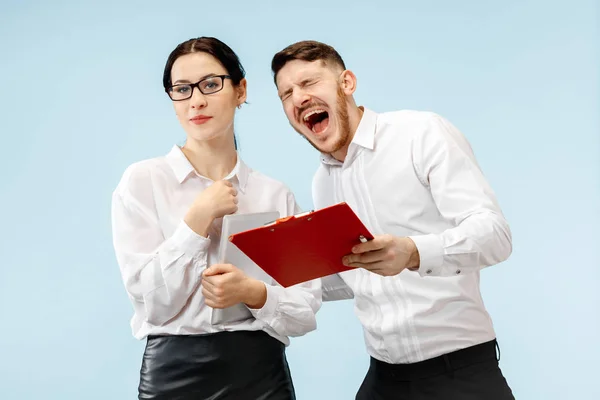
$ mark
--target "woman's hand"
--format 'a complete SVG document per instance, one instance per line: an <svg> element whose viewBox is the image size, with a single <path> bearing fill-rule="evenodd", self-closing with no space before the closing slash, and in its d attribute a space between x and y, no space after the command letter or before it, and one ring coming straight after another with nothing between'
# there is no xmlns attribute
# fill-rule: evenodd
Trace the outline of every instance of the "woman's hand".
<svg viewBox="0 0 600 400"><path fill-rule="evenodd" d="M202 278L202 293L205 298L205 303L209 306L215 308L226 308L240 303L244 303L250 308L255 309L259 309L263 307L266 301L267 297L266 287L264 283L255 279L248 277L238 268L230 264L215 264L204 271Z"/></svg>
<svg viewBox="0 0 600 400"><path fill-rule="evenodd" d="M196 197L184 219L187 225L198 234L206 237L210 226L214 220L228 214L234 214L238 209L238 205L237 192L230 182L225 180L215 182Z"/></svg>

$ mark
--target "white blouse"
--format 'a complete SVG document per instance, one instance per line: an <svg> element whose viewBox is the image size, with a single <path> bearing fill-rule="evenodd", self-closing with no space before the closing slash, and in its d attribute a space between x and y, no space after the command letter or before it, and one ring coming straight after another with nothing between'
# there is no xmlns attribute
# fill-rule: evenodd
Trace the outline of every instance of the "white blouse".
<svg viewBox="0 0 600 400"><path fill-rule="evenodd" d="M179 147L175 145L167 155L135 163L128 167L113 194L112 203L113 242L125 287L135 310L131 323L133 335L139 339L158 334L187 335L239 330L263 330L289 346L289 336L300 336L317 328L315 314L321 306L321 280L316 280L284 289L274 281L266 282L267 294L266 304L260 309L250 309L252 317L244 321L213 325L211 321L211 309L205 304L200 285L202 272L209 266L218 262L217 258L222 219L215 220L210 228L208 238L202 237L190 229L183 219L194 199L214 181L198 175ZM249 168L238 155L238 161L232 172L226 177L238 191L238 213L278 211L282 217L300 212L292 192L283 184Z"/></svg>

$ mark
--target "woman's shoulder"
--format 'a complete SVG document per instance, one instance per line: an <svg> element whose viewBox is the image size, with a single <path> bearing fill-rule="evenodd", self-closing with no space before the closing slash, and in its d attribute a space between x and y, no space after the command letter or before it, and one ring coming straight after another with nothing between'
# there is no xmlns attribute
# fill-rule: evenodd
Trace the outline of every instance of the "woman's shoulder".
<svg viewBox="0 0 600 400"><path fill-rule="evenodd" d="M285 183L266 174L256 170L249 168L248 184L261 190L264 190L278 192L287 192L291 193L290 189Z"/></svg>
<svg viewBox="0 0 600 400"><path fill-rule="evenodd" d="M126 167L123 173L115 191L122 194L126 192L132 193L145 192L151 189L154 177L158 174L168 173L168 165L165 156L156 157L144 159L134 162Z"/></svg>
<svg viewBox="0 0 600 400"><path fill-rule="evenodd" d="M248 192L250 196L259 202L264 209L269 210L278 210L282 217L296 214L300 210L296 202L296 198L293 192L287 184L264 173L258 171L252 170L249 175L248 179L247 188L250 188Z"/></svg>

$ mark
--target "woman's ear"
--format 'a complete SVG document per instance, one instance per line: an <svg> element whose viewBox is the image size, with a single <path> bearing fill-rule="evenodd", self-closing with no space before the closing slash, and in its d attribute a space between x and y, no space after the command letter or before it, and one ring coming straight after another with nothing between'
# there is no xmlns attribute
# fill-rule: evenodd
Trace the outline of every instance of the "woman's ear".
<svg viewBox="0 0 600 400"><path fill-rule="evenodd" d="M247 81L244 77L237 86L236 88L237 92L237 100L238 108L246 101L247 95Z"/></svg>

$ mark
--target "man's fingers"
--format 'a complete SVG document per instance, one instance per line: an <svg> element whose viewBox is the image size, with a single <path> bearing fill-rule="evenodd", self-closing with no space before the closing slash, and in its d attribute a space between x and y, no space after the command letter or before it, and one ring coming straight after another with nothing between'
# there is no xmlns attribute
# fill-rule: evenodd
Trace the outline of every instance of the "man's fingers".
<svg viewBox="0 0 600 400"><path fill-rule="evenodd" d="M384 248L388 243L387 236L377 236L372 240L366 242L358 244L352 248L352 253L357 254L373 251L380 250Z"/></svg>
<svg viewBox="0 0 600 400"><path fill-rule="evenodd" d="M383 266L381 262L378 262L374 263L365 263L361 264L361 267L370 271L373 272L384 269L383 268Z"/></svg>
<svg viewBox="0 0 600 400"><path fill-rule="evenodd" d="M345 266L353 268L363 268L367 269L364 267L368 264L364 264L357 262L353 262L355 263L348 264L344 264Z"/></svg>
<svg viewBox="0 0 600 400"><path fill-rule="evenodd" d="M367 263L355 262L348 265L350 267L358 268L362 268L369 271L377 273L383 271L383 266L381 262L371 263Z"/></svg>
<svg viewBox="0 0 600 400"><path fill-rule="evenodd" d="M389 260L389 256L388 251L381 249L383 250L377 250L370 252L359 254L351 254L344 257L343 260L344 265L352 264L357 262L360 263L368 264L382 261Z"/></svg>

